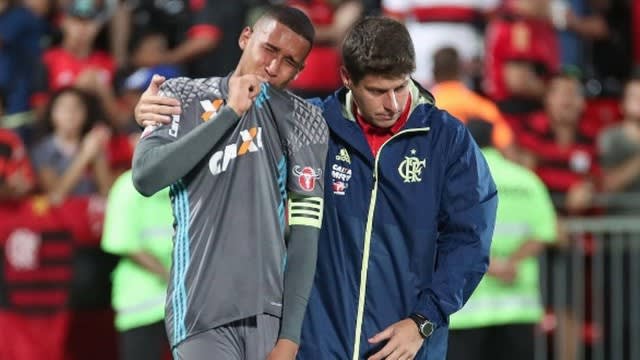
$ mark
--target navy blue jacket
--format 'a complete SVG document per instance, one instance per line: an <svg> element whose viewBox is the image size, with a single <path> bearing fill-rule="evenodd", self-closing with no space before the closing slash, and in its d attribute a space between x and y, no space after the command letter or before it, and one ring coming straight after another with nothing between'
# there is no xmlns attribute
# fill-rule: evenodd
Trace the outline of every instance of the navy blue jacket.
<svg viewBox="0 0 640 360"><path fill-rule="evenodd" d="M384 144L374 158L362 131L351 115L350 98L343 89L320 103L331 132L325 176L325 203L316 274L303 326L299 359L362 359L373 354L385 344L372 346L367 339L414 312L420 313L436 324L436 330L425 342L416 359L445 359L449 315L461 308L487 270L497 203L497 191L483 156L463 124L444 111L436 108L429 93L412 84L412 110L405 127Z"/></svg>

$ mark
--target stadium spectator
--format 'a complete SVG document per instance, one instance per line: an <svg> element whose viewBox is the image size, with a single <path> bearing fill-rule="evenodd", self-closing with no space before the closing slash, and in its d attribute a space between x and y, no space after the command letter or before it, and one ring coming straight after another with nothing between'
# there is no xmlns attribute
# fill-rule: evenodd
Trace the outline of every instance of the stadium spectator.
<svg viewBox="0 0 640 360"><path fill-rule="evenodd" d="M110 136L110 130L103 124L98 121L101 117L99 106L94 98L80 90L73 88L64 88L53 95L45 115L45 124L47 135L34 149L32 155L41 190L48 195L51 201L56 204L61 202L69 195L84 195L97 193L106 196L112 181L111 174L105 154L105 146Z"/></svg>
<svg viewBox="0 0 640 360"><path fill-rule="evenodd" d="M73 301L74 287L77 278L91 275L73 270L77 259L77 244L95 242L101 232L102 220L102 210L93 199L86 197L71 198L55 207L42 197L23 198L18 207L7 207L0 203L0 260L2 267L0 274L0 359L41 360L76 360L68 340L73 328L73 317L70 306ZM108 344L107 339L101 338L103 344ZM97 327L90 332L98 333Z"/></svg>
<svg viewBox="0 0 640 360"><path fill-rule="evenodd" d="M431 89L439 107L449 112L455 117L465 123L472 119L481 119L493 123L492 144L501 151L504 155L513 160L517 158L514 135L511 129L495 104L488 99L483 97L469 89L462 80L462 65L457 51L451 47L445 47L435 51L433 63L433 72L435 84Z"/></svg>
<svg viewBox="0 0 640 360"><path fill-rule="evenodd" d="M598 151L603 173L603 190L609 192L640 192L640 78L633 78L626 84L621 104L623 115L623 122L602 132L598 139ZM610 209L614 212L636 212L631 209Z"/></svg>
<svg viewBox="0 0 640 360"><path fill-rule="evenodd" d="M543 109L543 103L548 81L552 75L559 71L560 59L557 34L549 18L549 1L507 0L496 18L490 21L486 35L485 82L485 93L494 100L516 134L521 132L526 115Z"/></svg>
<svg viewBox="0 0 640 360"><path fill-rule="evenodd" d="M38 115L41 115L51 93L65 87L75 86L90 92L99 98L105 111L111 116L117 116L118 112L117 102L113 90L113 81L116 69L116 64L113 58L109 53L96 49L94 43L99 32L103 26L104 10L96 0L72 0L62 16L60 24L62 33L61 45L47 49L42 57L37 76L37 85L36 92L32 98L32 104L35 108Z"/></svg>
<svg viewBox="0 0 640 360"><path fill-rule="evenodd" d="M30 111L29 99L32 93L34 80L33 76L41 54L40 39L44 32L45 26L43 22L17 0L0 0L0 91L4 91L6 104L5 113L12 114Z"/></svg>
<svg viewBox="0 0 640 360"><path fill-rule="evenodd" d="M551 79L545 103L546 111L531 115L527 120L527 131L522 133L519 137L519 142L526 153L524 163L533 168L549 189L552 195L560 199L559 210L564 214L574 214L583 212L591 207L591 202L599 182L600 172L595 150L594 140L582 134L579 125L585 105L585 101L581 84L578 79L571 75L563 74L555 76Z"/></svg>
<svg viewBox="0 0 640 360"><path fill-rule="evenodd" d="M451 316L448 355L448 360L492 360L505 359L534 360L534 330L536 325L542 318L544 311L541 298L538 256L547 245L556 239L556 216L552 201L544 184L532 171L506 159L491 145L493 125L483 121L471 120L467 125L475 140L481 148L488 163L500 195L492 244L490 265L487 273L462 309Z"/></svg>
<svg viewBox="0 0 640 360"><path fill-rule="evenodd" d="M187 75L192 78L205 77L229 73L233 70L240 56L240 52L237 42L237 36L245 25L249 7L249 0L234 1L232 5L225 0L197 0L189 2L189 25L183 39L169 51L159 52L147 52L136 59L135 65L139 67L155 66L160 64L179 65L184 66Z"/></svg>
<svg viewBox="0 0 640 360"><path fill-rule="evenodd" d="M119 333L119 360L160 360L170 350L164 324L164 307L171 262L173 225L173 218L168 187L148 198L142 196L135 190L131 178L131 171L122 174L116 181L109 194L102 238L102 247L104 251L120 256L119 262L113 273L112 305L116 313L115 325Z"/></svg>
<svg viewBox="0 0 640 360"><path fill-rule="evenodd" d="M432 83L433 65L432 61L434 53L442 47L449 46L457 49L464 67L468 66L483 53L483 35L478 28L479 24L484 24L488 15L494 11L499 4L501 0L382 0L381 3L384 14L405 22L410 32L416 51L416 70L413 77L424 86L431 87Z"/></svg>
<svg viewBox="0 0 640 360"><path fill-rule="evenodd" d="M286 4L298 8L307 14L314 24L316 31L316 38L312 49L307 58L305 67L295 79L290 83L289 88L298 95L306 98L319 97L323 98L327 96L340 86L341 82L339 71L341 65L340 54L340 46L346 33L353 24L361 15L363 11L362 0L342 0L338 1L322 0L305 1L301 0L289 0Z"/></svg>

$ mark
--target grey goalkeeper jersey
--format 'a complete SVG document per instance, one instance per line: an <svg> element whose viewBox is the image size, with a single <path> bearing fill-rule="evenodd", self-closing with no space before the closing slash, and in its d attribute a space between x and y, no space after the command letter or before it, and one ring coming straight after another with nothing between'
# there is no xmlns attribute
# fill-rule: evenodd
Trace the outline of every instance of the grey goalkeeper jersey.
<svg viewBox="0 0 640 360"><path fill-rule="evenodd" d="M243 318L262 313L280 316L282 307L283 275L286 264L285 228L287 224L320 227L323 201L323 176L329 132L319 109L288 92L264 84L252 107L226 135L184 176L170 187L175 221L174 253L167 299L166 322L169 339L173 346L192 335ZM227 120L217 118L218 112L231 111L224 103L228 93L228 78L195 79L179 78L164 82L160 94L180 99L183 114L173 117L172 123L154 129L143 136L141 142L160 137L167 142L175 141L210 121Z"/></svg>

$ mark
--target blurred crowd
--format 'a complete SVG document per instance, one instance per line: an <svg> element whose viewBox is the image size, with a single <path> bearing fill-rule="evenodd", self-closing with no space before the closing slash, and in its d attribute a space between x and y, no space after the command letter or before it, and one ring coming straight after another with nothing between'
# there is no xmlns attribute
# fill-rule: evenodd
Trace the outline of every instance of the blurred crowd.
<svg viewBox="0 0 640 360"><path fill-rule="evenodd" d="M0 359L117 359L117 341L112 306L112 272L122 255L108 246L101 246L105 200L115 181L129 170L134 147L141 131L133 119L133 108L153 75L203 77L229 74L239 58L238 35L268 3L284 3L304 9L316 26L316 42L302 73L291 84L290 90L304 97L326 96L340 87L340 41L353 22L362 16L382 14L404 21L413 38L418 63L414 78L435 95L436 104L464 122L483 120L494 124L493 145L508 158L534 171L550 191L558 216L596 216L604 214L638 214L620 195L640 191L640 75L633 66L640 61L640 28L640 4L621 0L307 0L0 0L0 213L0 259ZM120 201L134 208L133 196L120 196ZM559 221L559 247L567 239Z"/></svg>

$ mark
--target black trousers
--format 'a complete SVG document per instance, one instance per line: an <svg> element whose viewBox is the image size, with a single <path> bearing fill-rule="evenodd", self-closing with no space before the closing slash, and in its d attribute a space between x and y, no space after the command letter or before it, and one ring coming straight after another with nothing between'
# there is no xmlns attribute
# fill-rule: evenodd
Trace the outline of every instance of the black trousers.
<svg viewBox="0 0 640 360"><path fill-rule="evenodd" d="M460 330L450 330L449 334L448 351L447 360L534 360L534 324L515 324Z"/></svg>
<svg viewBox="0 0 640 360"><path fill-rule="evenodd" d="M164 321L160 321L152 324L131 329L120 333L119 336L119 350L120 360L162 360L168 352L169 347Z"/></svg>

